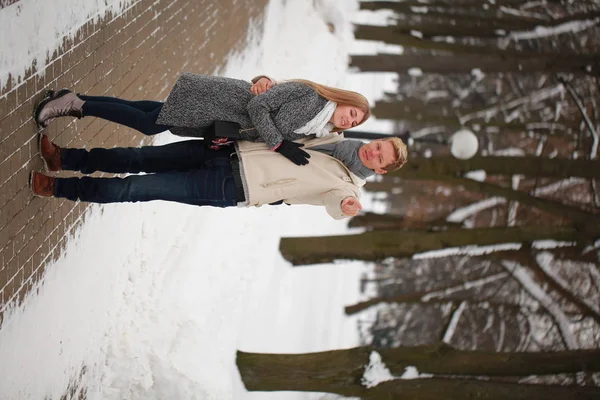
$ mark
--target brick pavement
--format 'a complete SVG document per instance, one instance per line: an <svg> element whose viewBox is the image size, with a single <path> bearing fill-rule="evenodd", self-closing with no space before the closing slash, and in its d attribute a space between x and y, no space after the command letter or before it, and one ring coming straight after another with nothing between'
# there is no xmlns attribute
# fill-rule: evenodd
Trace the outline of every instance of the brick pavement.
<svg viewBox="0 0 600 400"><path fill-rule="evenodd" d="M85 219L87 204L55 199L48 200L33 197L27 187L28 173L42 168L37 142L38 130L31 117L33 107L47 89L67 87L82 93L116 96L136 100L165 98L180 72L209 73L222 64L228 52L244 44L250 19L261 17L268 0L136 0L122 15L110 15L99 21L92 21L81 27L72 39L64 39L61 50L54 53L44 69L38 72L33 65L19 83L8 83L0 91L0 319L7 306L19 304L28 292L35 289L47 264L58 257L65 246L66 240ZM60 146L93 147L136 146L143 138L143 134L93 117L76 120L60 117L45 131ZM65 177L69 172L60 172Z"/></svg>

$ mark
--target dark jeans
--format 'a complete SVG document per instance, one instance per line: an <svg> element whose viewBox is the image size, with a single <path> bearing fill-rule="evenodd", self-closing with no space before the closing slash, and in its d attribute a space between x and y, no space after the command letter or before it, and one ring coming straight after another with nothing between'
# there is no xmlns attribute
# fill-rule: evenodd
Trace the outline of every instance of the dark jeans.
<svg viewBox="0 0 600 400"><path fill-rule="evenodd" d="M82 107L83 117L93 116L114 122L129 127L147 135L153 135L168 130L169 126L155 124L163 105L163 102L151 101L130 101L112 97L96 96L78 95L85 102Z"/></svg>
<svg viewBox="0 0 600 400"><path fill-rule="evenodd" d="M131 202L163 200L203 206L227 207L237 205L236 190L230 160L231 149L211 150L206 148L201 140L191 140L160 146L148 146L136 148L114 148L110 149L96 148L89 151L82 149L61 149L61 165L63 169L90 173L96 171L119 173L132 173L145 172L149 175L135 175L124 178L56 178L54 196L59 197L97 203Z"/></svg>

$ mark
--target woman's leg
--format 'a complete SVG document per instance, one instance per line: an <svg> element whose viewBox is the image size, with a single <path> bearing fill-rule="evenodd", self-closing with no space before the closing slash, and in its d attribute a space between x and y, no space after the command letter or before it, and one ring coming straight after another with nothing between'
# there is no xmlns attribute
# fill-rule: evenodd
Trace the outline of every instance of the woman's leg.
<svg viewBox="0 0 600 400"><path fill-rule="evenodd" d="M170 126L155 124L162 107L162 103L149 110L145 111L131 105L117 102L93 101L84 101L82 108L82 117L92 116L100 118L129 127L147 135L152 135L169 130Z"/></svg>
<svg viewBox="0 0 600 400"><path fill-rule="evenodd" d="M61 169L79 171L87 174L96 171L101 171L115 173L136 173L140 172L155 173L175 171L185 171L194 169L209 168L216 166L228 166L231 149L213 150L207 149L201 140L188 140L160 146L147 146L136 148L113 148L109 149L95 148L91 150L60 148L60 159Z"/></svg>
<svg viewBox="0 0 600 400"><path fill-rule="evenodd" d="M168 130L169 126L155 124L162 107L163 103L150 101L132 102L116 98L88 96L79 96L68 90L61 90L53 95L45 98L37 106L34 113L36 122L43 127L47 127L56 117L69 116L80 118L87 116L94 116L124 125L137 130L147 135L153 135Z"/></svg>
<svg viewBox="0 0 600 400"><path fill-rule="evenodd" d="M147 112L152 111L160 107L162 107L163 103L158 101L148 101L150 100L135 101L125 100L120 98L105 96L92 96L79 94L78 96L81 100L86 101L110 103L120 104L129 106L137 109L141 111Z"/></svg>
<svg viewBox="0 0 600 400"><path fill-rule="evenodd" d="M196 170L131 176L124 178L54 178L54 196L75 201L79 200L88 202L103 203L128 202L142 202L156 200L163 200L195 205L225 207L237 205L235 185L233 180L231 166L219 167Z"/></svg>

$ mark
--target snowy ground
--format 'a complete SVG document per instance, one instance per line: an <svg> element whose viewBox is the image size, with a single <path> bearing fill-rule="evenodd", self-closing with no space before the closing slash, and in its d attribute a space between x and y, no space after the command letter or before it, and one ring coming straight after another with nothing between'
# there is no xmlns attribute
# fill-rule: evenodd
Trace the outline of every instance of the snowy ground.
<svg viewBox="0 0 600 400"><path fill-rule="evenodd" d="M324 210L312 207L265 207L258 209L210 209L158 202L153 203L94 206L58 261L49 266L40 292L27 298L23 307L11 311L0 331L0 399L59 399L68 385L87 388L90 399L291 399L322 397L291 393L245 393L235 366L235 351L302 352L348 347L357 344L356 321L343 317L343 306L358 299L358 278L363 267L360 263L292 268L277 252L280 236L315 235L346 231L345 223L329 219ZM372 100L391 87L390 75L355 77L345 71L348 53L374 51L373 44L353 44L349 21L368 18L357 13L357 2L328 0L320 2L272 0L262 32L255 31L245 50L233 56L219 74L246 79L263 72L278 78L302 77L363 92ZM20 36L21 45L32 43L30 51L15 53L16 60L2 60L2 80L10 72L15 76L43 50L34 44L35 32L28 32L27 40ZM376 122L367 125L366 130L386 130L386 123ZM324 22L333 22L338 30L332 36ZM43 0L20 0L21 7ZM62 27L55 27L56 38L64 34ZM0 9L0 21L11 8ZM101 2L87 0L89 8ZM71 21L71 30L82 21ZM86 16L97 12L86 8ZM167 134L159 142L172 140ZM73 382L84 371L79 382Z"/></svg>

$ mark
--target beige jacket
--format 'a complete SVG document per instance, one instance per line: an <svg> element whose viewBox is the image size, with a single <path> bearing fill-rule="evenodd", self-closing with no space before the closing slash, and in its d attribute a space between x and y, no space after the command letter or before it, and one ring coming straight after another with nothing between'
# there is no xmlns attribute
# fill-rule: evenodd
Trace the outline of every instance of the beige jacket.
<svg viewBox="0 0 600 400"><path fill-rule="evenodd" d="M360 195L360 188L366 182L349 171L342 162L324 153L314 150L310 150L310 146L337 142L343 140L343 135L338 134L323 138L304 138L296 141L305 144L304 148L311 156L308 165L298 166L279 153L269 150L265 143L240 141L235 145L240 161L241 174L247 201L244 206L259 206L282 200L288 204L305 204L325 206L327 212L335 219L342 219L348 217L342 213L341 203L344 198L351 196L358 199Z"/></svg>

